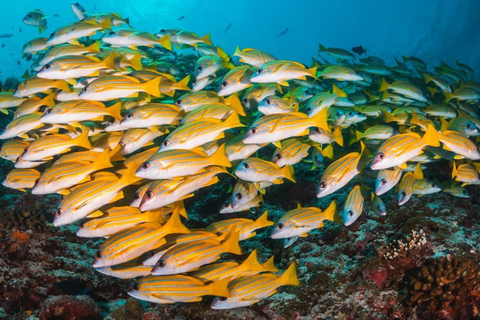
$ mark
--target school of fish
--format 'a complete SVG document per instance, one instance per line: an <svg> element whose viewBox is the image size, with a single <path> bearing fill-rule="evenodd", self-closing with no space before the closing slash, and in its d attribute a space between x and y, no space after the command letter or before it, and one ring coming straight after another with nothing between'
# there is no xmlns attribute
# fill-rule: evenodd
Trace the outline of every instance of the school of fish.
<svg viewBox="0 0 480 320"><path fill-rule="evenodd" d="M356 47L361 59L344 49L319 47L319 55L309 67L295 61L279 60L271 54L252 48L236 49L232 56L212 43L209 34L201 37L191 32L177 29L163 29L154 34L132 28L128 20L115 13L88 13L75 2L71 8L79 20L56 30L48 37L33 39L24 46L23 53L32 58L33 66L15 92L0 92L0 111L14 117L0 135L3 141L0 156L16 165L3 182L4 186L40 195L57 193L63 196L53 220L55 227L82 221L76 235L80 237L106 237L96 254L92 267L104 274L125 279L139 278L128 293L137 299L164 304L201 301L203 296L214 295L212 309L227 309L251 305L274 294L281 285L299 285L294 262L283 273L275 267L273 257L262 263L257 260L257 249L241 262L221 260L223 254L243 255L241 242L255 236L259 229L273 226L272 239L282 239L285 248L329 221L349 226L358 219L366 202L377 215L385 215L388 210L380 197L395 187L399 205L404 205L414 195L420 196L442 191L457 197L470 197L465 185L480 184L480 153L478 149L480 84L474 82L474 70L458 61L455 67L443 63L431 73L423 61L415 57L405 57L392 66ZM268 188L274 184L295 183L294 167L301 162L312 163L312 169L322 173L316 193L318 199L331 195L354 181L343 205L338 208L335 199L325 208L300 206L287 212L276 222L268 220L268 211L259 211ZM182 200L192 197L197 190L216 184L221 176L234 175L237 180L219 213L247 212L258 213L256 219L237 218L220 220L202 229L190 229L184 223L189 216ZM438 161L450 162L452 172L451 179L440 181L425 178L423 172L434 172ZM34 25L46 29L41 11L37 10Z"/></svg>

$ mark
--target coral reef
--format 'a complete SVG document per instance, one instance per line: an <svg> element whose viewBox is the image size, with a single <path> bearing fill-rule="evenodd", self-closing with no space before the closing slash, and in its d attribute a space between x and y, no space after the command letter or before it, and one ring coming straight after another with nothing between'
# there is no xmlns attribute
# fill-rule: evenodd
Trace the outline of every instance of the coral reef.
<svg viewBox="0 0 480 320"><path fill-rule="evenodd" d="M93 299L87 296L79 296L75 297L71 296L55 296L49 298L43 302L41 306L40 319L45 320L57 319L58 320L69 320L73 319L80 320L101 320L102 318L100 310Z"/></svg>

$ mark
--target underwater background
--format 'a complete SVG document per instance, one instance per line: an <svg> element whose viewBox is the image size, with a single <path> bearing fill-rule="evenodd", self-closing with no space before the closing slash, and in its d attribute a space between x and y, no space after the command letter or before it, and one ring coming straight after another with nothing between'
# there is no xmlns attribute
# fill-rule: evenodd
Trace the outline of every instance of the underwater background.
<svg viewBox="0 0 480 320"><path fill-rule="evenodd" d="M466 185L469 198L455 197L444 192L412 198L400 207L393 191L382 197L387 209L387 215L377 215L371 205L370 192L364 192L366 205L357 221L350 226L330 221L285 248L283 241L270 238L274 225L257 231L257 235L242 242L243 255L227 255L222 261L243 262L253 250L258 249L259 261L266 262L272 255L280 274L295 261L300 286L281 286L277 293L247 307L223 310L211 310L212 297L205 297L202 302L168 304L164 305L138 300L127 295L136 281L115 278L96 271L91 265L104 239L77 237L80 222L58 227L53 226L53 216L63 198L59 195L36 195L0 186L0 319L332 319L478 319L480 304L480 190L478 184ZM420 58L431 72L443 62L454 67L457 61L470 66L475 72L469 80L478 81L480 66L480 4L476 1L261 1L145 1L81 1L87 13L114 12L129 20L133 28L154 33L164 28L188 30L202 36L209 33L213 42L232 56L236 47L260 49L280 59L298 61L310 67L314 58L336 64L336 59L324 54L319 58L319 45L348 50L361 45L368 51L355 59L378 56L390 67L404 56ZM276 222L288 211L296 209L298 204L326 209L334 199L340 209L346 201L354 182L325 198L317 199L316 194L319 182L327 166L348 152L361 150L358 146L347 146L332 159L312 170L312 160L295 163L295 183L288 181L270 186L263 197L263 205L250 211L222 216L219 211L236 181L234 177L223 175L217 184L195 191L194 197L184 200L189 217L185 224L190 228L204 228L216 221L231 218L256 219L267 210L270 221ZM4 89L14 89L26 71L33 64L22 56L22 46L39 35L38 28L21 23L25 13L41 8L48 22L47 30L40 35L48 37L54 30L77 21L68 1L29 1L19 0L0 3L0 79ZM429 165L423 170L426 178L443 183L452 181L451 159ZM14 169L14 162L0 159L0 181ZM170 59L193 69L194 62L191 57L178 56ZM14 117L10 111L8 115L0 114L0 130L4 130ZM270 145L256 155L269 161L275 147ZM432 280L449 279L439 287L449 287L448 291L432 289ZM427 93L422 77L410 66L415 84L422 82L423 93ZM381 120L354 127L362 131L375 124L386 124ZM478 113L478 97L467 102ZM132 188L125 196L132 198L136 190ZM351 137L350 127L344 130L345 137ZM383 76L376 76L378 87ZM459 87L462 81L453 81Z"/></svg>

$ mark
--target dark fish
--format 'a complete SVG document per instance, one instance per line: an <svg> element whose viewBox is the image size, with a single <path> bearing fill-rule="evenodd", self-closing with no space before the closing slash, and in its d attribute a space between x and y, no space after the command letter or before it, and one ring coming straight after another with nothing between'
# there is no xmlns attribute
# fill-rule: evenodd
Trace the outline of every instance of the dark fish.
<svg viewBox="0 0 480 320"><path fill-rule="evenodd" d="M287 26L277 37L278 38L283 36L288 33L289 29Z"/></svg>
<svg viewBox="0 0 480 320"><path fill-rule="evenodd" d="M2 44L1 47L4 48L5 48L5 44Z"/></svg>
<svg viewBox="0 0 480 320"><path fill-rule="evenodd" d="M20 27L18 31L21 32L22 32L22 29Z"/></svg>
<svg viewBox="0 0 480 320"><path fill-rule="evenodd" d="M224 34L228 32L232 26L232 23L229 23L224 31Z"/></svg>
<svg viewBox="0 0 480 320"><path fill-rule="evenodd" d="M182 16L178 18L177 17L177 21L183 20L185 17L185 15Z"/></svg>
<svg viewBox="0 0 480 320"><path fill-rule="evenodd" d="M75 280L71 279L73 280L67 280L61 281L56 283L56 287L61 291L66 294L75 295L85 295L88 291L87 283L84 282L79 280Z"/></svg>
<svg viewBox="0 0 480 320"><path fill-rule="evenodd" d="M10 38L14 35L12 34L2 34L1 36L0 34L0 38Z"/></svg>
<svg viewBox="0 0 480 320"><path fill-rule="evenodd" d="M20 65L21 65L21 61L17 59L17 64Z"/></svg>
<svg viewBox="0 0 480 320"><path fill-rule="evenodd" d="M368 49L364 49L362 45L354 47L351 50L355 53L357 53L359 55L366 54L367 50Z"/></svg>
<svg viewBox="0 0 480 320"><path fill-rule="evenodd" d="M55 14L52 16L56 17L60 17L59 14Z"/></svg>

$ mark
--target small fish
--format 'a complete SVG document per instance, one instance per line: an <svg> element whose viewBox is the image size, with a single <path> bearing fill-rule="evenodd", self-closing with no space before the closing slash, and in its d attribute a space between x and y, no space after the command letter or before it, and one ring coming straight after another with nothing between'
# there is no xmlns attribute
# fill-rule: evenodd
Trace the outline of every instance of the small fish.
<svg viewBox="0 0 480 320"><path fill-rule="evenodd" d="M41 173L34 169L19 169L17 168L10 171L7 175L2 183L3 186L14 189L17 189L25 192L27 188L29 189L34 186L36 180L40 177Z"/></svg>
<svg viewBox="0 0 480 320"><path fill-rule="evenodd" d="M384 216L387 214L386 207L382 199L376 195L372 192L371 196L372 206L373 211L378 215L383 216Z"/></svg>
<svg viewBox="0 0 480 320"><path fill-rule="evenodd" d="M260 67L266 63L277 60L274 56L266 52L255 49L250 48L246 48L241 50L237 46L233 55L239 57L241 62L248 64L254 67Z"/></svg>
<svg viewBox="0 0 480 320"><path fill-rule="evenodd" d="M300 79L305 80L307 76L311 77L316 78L316 71L317 67L313 67L309 69L302 64L297 62L285 60L275 60L266 63L260 66L253 74L250 78L250 81L254 83L266 83L275 82L285 86L289 85L287 81L294 79Z"/></svg>
<svg viewBox="0 0 480 320"><path fill-rule="evenodd" d="M319 43L319 52L324 52L328 55L337 59L338 60L354 60L355 56L348 51L343 49L335 48L327 48Z"/></svg>
<svg viewBox="0 0 480 320"><path fill-rule="evenodd" d="M75 3L71 3L71 8L74 14L77 18L79 21L85 19L86 15L86 10L77 2Z"/></svg>
<svg viewBox="0 0 480 320"><path fill-rule="evenodd" d="M477 164L475 164L475 167L469 164L462 164L457 167L454 161L453 163L452 178L453 178L457 181L461 182L465 184L475 184L479 182L479 177L480 179L477 169L476 171Z"/></svg>
<svg viewBox="0 0 480 320"><path fill-rule="evenodd" d="M318 77L322 77L325 79L334 79L338 81L361 81L365 79L354 70L350 68L342 66L334 65L336 66L330 66L324 69L317 74Z"/></svg>
<svg viewBox="0 0 480 320"><path fill-rule="evenodd" d="M250 276L241 277L230 282L228 286L231 296L224 298L215 298L210 307L215 310L224 309L229 309L248 306L254 304L263 299L268 297L277 292L277 288L284 285L291 285L298 286L300 284L297 278L295 263L292 263L284 273L280 276L273 273L266 273Z"/></svg>
<svg viewBox="0 0 480 320"><path fill-rule="evenodd" d="M225 214L237 212L248 211L255 213L256 213L260 210L263 203L263 196L261 193L257 193L259 194L253 199L239 207L235 209L232 208L232 205L231 200L227 200L221 207L219 211L220 214Z"/></svg>
<svg viewBox="0 0 480 320"><path fill-rule="evenodd" d="M12 139L14 140L9 140L3 143L1 148L0 151L0 158L2 158L9 161L16 162L16 161L25 150L31 142L17 139Z"/></svg>
<svg viewBox="0 0 480 320"><path fill-rule="evenodd" d="M391 189L396 186L400 179L402 175L402 168L398 167L393 167L379 170L375 184L375 195L379 196L387 192Z"/></svg>
<svg viewBox="0 0 480 320"><path fill-rule="evenodd" d="M279 38L287 34L289 30L289 28L287 27L279 34L278 34L277 38Z"/></svg>
<svg viewBox="0 0 480 320"><path fill-rule="evenodd" d="M293 182L295 181L293 177L293 168L288 165L282 168L272 162L267 161L257 158L251 157L244 160L236 167L235 174L238 177L243 180L253 182L270 182L275 184L279 184L283 183L283 177Z"/></svg>
<svg viewBox="0 0 480 320"><path fill-rule="evenodd" d="M459 185L453 185L449 187L448 187L442 190L445 192L456 197L463 198L469 198L470 196L470 195L467 189Z"/></svg>
<svg viewBox="0 0 480 320"><path fill-rule="evenodd" d="M446 130L439 134L439 139L442 143L445 150L454 152L457 154L454 158L464 158L472 160L480 160L480 152L474 142L466 137L462 134L456 131Z"/></svg>
<svg viewBox="0 0 480 320"><path fill-rule="evenodd" d="M99 76L101 70L111 69L115 71L115 55L112 54L103 60L93 57L81 55L82 56L65 56L54 59L43 66L37 73L37 77L45 79L66 80L87 77Z"/></svg>
<svg viewBox="0 0 480 320"><path fill-rule="evenodd" d="M272 157L272 161L278 165L279 167L283 167L287 165L293 166L295 164L299 163L300 161L308 156L308 152L311 147L311 145L303 142L296 138L290 138L292 139L285 140L281 142L281 147L276 149Z"/></svg>
<svg viewBox="0 0 480 320"><path fill-rule="evenodd" d="M360 57L363 53L364 54L366 55L367 51L367 49L364 49L362 45L354 47L350 50L352 50L352 52L357 53Z"/></svg>
<svg viewBox="0 0 480 320"><path fill-rule="evenodd" d="M107 107L101 102L93 101L73 100L55 104L55 105L46 109L40 119L41 123L60 124L68 124L74 122L86 121L101 118L104 116L110 116L119 120L122 118L120 113L122 108L122 103L119 102Z"/></svg>
<svg viewBox="0 0 480 320"><path fill-rule="evenodd" d="M230 30L233 24L231 23L229 23L226 28L225 27L224 34L225 34Z"/></svg>
<svg viewBox="0 0 480 320"><path fill-rule="evenodd" d="M24 18L23 19L23 23L29 25L38 27L40 33L47 29L47 22L46 17L43 12L39 9L35 9L35 10L28 12ZM19 32L23 32L22 31L19 27Z"/></svg>
<svg viewBox="0 0 480 320"><path fill-rule="evenodd" d="M254 70L249 66L239 66L232 69L222 78L218 92L218 96L226 96L248 88L253 85L250 81L250 79L253 74Z"/></svg>
<svg viewBox="0 0 480 320"><path fill-rule="evenodd" d="M47 41L47 45L52 46L67 43L78 44L78 39L84 37L93 35L98 32L103 32L111 29L111 20L107 19L107 20L101 22L91 21L79 21L70 25L65 26L58 29L50 35Z"/></svg>
<svg viewBox="0 0 480 320"><path fill-rule="evenodd" d="M363 210L364 199L361 192L360 186L356 185L350 192L347 197L346 201L341 212L339 214L343 221L346 227L353 224L358 218L361 214Z"/></svg>
<svg viewBox="0 0 480 320"><path fill-rule="evenodd" d="M95 270L105 275L114 277L122 279L130 279L147 276L151 274L151 266L146 266L142 264L135 260L133 260L124 263L112 266L96 268Z"/></svg>
<svg viewBox="0 0 480 320"><path fill-rule="evenodd" d="M335 201L332 201L328 208L323 211L319 208L315 207L302 207L300 206L296 209L286 212L276 223L273 231L271 235L271 239L287 239L293 237L300 236L304 237L308 235L309 232L315 229L323 227L325 220L334 221L334 216L336 212L336 205Z"/></svg>
<svg viewBox="0 0 480 320"><path fill-rule="evenodd" d="M179 21L183 20L186 16L184 14L182 17L181 15L178 19L177 17L177 21Z"/></svg>
<svg viewBox="0 0 480 320"><path fill-rule="evenodd" d="M297 101L293 98L288 101L278 96L272 95L266 97L259 103L257 107L258 111L265 115L273 114L284 113L298 112L298 105Z"/></svg>
<svg viewBox="0 0 480 320"><path fill-rule="evenodd" d="M399 206L400 206L406 203L411 197L413 193L413 186L416 178L412 172L407 172L403 177L401 181L400 182L399 187L397 193L397 201Z"/></svg>
<svg viewBox="0 0 480 320"><path fill-rule="evenodd" d="M119 142L121 149L121 154L126 155L130 154L144 147L153 145L153 140L165 134L165 131L161 131L156 127L149 127L151 128L128 129L123 135Z"/></svg>
<svg viewBox="0 0 480 320"><path fill-rule="evenodd" d="M273 222L268 220L268 211L265 211L260 217L255 220L240 218L234 219L222 220L212 223L203 230L217 234L224 234L233 229L239 230L239 241L240 241L256 236L255 230L267 227L273 225Z"/></svg>
<svg viewBox="0 0 480 320"><path fill-rule="evenodd" d="M2 34L1 33L0 38L9 38L13 37L13 34Z"/></svg>

